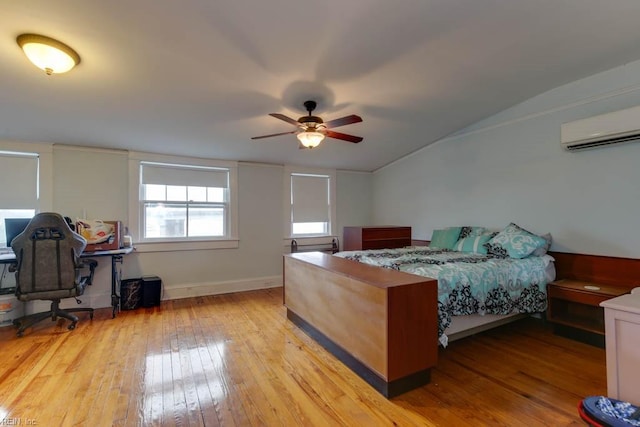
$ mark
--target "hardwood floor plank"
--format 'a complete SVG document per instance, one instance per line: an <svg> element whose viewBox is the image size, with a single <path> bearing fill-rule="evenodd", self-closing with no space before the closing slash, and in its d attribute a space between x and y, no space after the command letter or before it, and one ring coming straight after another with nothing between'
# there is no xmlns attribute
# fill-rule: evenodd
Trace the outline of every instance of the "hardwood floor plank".
<svg viewBox="0 0 640 427"><path fill-rule="evenodd" d="M234 426L235 424L231 407L222 396L229 394L224 391L227 387L216 376L216 370L215 365L206 346L204 336L206 333L201 327L195 339L195 346L192 359L194 375L193 381L196 386L196 390L199 406L203 421L207 425L227 425Z"/></svg>
<svg viewBox="0 0 640 427"><path fill-rule="evenodd" d="M122 333L118 342L114 344L114 354L118 354L120 369L116 380L112 385L113 391L119 393L114 411L110 418L105 414L105 419L112 419L115 426L123 426L140 425L142 420L140 408L142 407L141 402L144 391L144 359L140 357L146 347L146 339L144 319L145 315L135 315L130 312L126 311L119 314L119 319L128 326Z"/></svg>
<svg viewBox="0 0 640 427"><path fill-rule="evenodd" d="M235 321L232 309L220 296L202 299L202 305L206 310L206 316L200 319L203 331L199 345L199 353L204 366L203 372L215 405L217 417L221 425L229 425L238 426L249 425L247 412L241 401L233 397L239 387L237 383L241 381L241 377L238 373L229 347L233 339L225 334L224 326ZM210 418L205 418L206 423Z"/></svg>
<svg viewBox="0 0 640 427"><path fill-rule="evenodd" d="M162 383L163 379L161 354L163 342L162 329L162 318L157 316L154 311L150 316L150 321L148 325L150 332L145 355L145 377L144 381L145 387L145 391L143 395L143 400L144 410L143 414L145 424L154 425L162 425L163 405Z"/></svg>
<svg viewBox="0 0 640 427"><path fill-rule="evenodd" d="M103 323L104 328L91 335L91 349L80 362L78 375L84 377L78 387L78 394L76 394L80 401L76 414L72 415L73 422L89 425L99 425L104 422L102 415L105 405L105 400L109 390L114 373L119 367L118 353L114 351L113 345L120 342L120 333L122 329L114 326L122 324L122 319L116 319L117 321L111 324ZM106 321L110 315L108 310L101 310L99 317ZM94 315L94 321L99 316Z"/></svg>
<svg viewBox="0 0 640 427"><path fill-rule="evenodd" d="M241 374L243 378L251 378L251 381L246 381L242 384L247 388L246 403L252 410L248 412L250 424L274 425L279 422L279 415L274 407L280 398L268 392L271 388L263 369L259 364L260 360L259 355L252 352L249 343L255 343L260 341L260 328L251 322L242 306L238 304L240 297L235 294L224 296L224 299L228 300L232 306L237 308L234 312L233 316L235 320L227 325L226 331L228 336L233 337L233 346L238 355L234 359L242 368ZM281 416L286 417L287 413L282 413Z"/></svg>
<svg viewBox="0 0 640 427"><path fill-rule="evenodd" d="M176 314L175 318L176 324L176 345L178 349L178 357L174 359L174 376L179 371L181 376L182 384L182 390L184 402L184 409L186 420L186 425L193 426L198 426L205 425L200 410L200 405L198 397L197 386L194 380L196 376L194 372L198 373L199 357L196 352L196 344L194 338L194 330L191 326L195 319L188 300L175 300L172 308ZM217 416L213 413L217 426Z"/></svg>
<svg viewBox="0 0 640 427"><path fill-rule="evenodd" d="M270 358L272 354L278 355L287 344L281 331L265 328L260 328L260 324L254 324L256 335L262 338L248 341L247 350L256 359L260 361L263 369L269 378L269 382L276 385L281 390L278 395L281 402L287 402L284 408L295 408L294 412L290 410L288 415L294 418L297 424L304 424L313 419L331 424L340 424L343 420L331 410L331 406L326 403L327 399L308 386L305 373L301 372L302 368L294 375L288 375L284 378L278 376L274 371L281 371L284 361L278 361L282 357ZM249 315L259 308L262 304L251 304L257 300L249 293L237 295L237 299L242 299L244 309ZM322 390L326 393L330 393L326 383L323 387L317 387L316 390ZM288 381L288 385L284 387L283 380ZM276 352L268 351L276 346ZM336 396L330 394L330 399Z"/></svg>
<svg viewBox="0 0 640 427"><path fill-rule="evenodd" d="M243 408L231 396L232 385L229 381L224 366L224 352L222 356L216 347L224 345L224 339L212 315L217 309L216 300L204 300L200 299L195 320L197 325L194 343L194 360L197 365L195 372L199 405L205 425L217 425L236 426L246 418Z"/></svg>
<svg viewBox="0 0 640 427"><path fill-rule="evenodd" d="M530 318L451 343L447 349L441 349L431 383L388 401L286 318L281 288L167 301L159 307L122 312L113 320L109 309L97 310L93 321L81 319L75 331L67 331L64 322L59 325L45 322L26 332L24 338L16 338L14 328L0 328L0 352L6 356L0 366L0 410L12 417L35 420L42 425L193 426L333 425L460 426L558 426L583 425L576 411L577 402L587 395L606 394L606 371L604 350L554 335L545 322Z"/></svg>

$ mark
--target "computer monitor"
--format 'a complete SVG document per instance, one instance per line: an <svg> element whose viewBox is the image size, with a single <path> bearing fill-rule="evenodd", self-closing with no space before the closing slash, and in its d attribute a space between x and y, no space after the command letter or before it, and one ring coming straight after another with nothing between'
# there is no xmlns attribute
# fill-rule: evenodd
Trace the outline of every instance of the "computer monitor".
<svg viewBox="0 0 640 427"><path fill-rule="evenodd" d="M13 239L25 229L31 220L31 218L5 218L6 244L9 248Z"/></svg>

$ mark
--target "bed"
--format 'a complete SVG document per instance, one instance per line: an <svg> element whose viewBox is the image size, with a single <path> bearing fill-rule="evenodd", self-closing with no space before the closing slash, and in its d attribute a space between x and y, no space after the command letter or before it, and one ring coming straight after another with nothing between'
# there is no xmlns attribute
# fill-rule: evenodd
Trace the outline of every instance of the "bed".
<svg viewBox="0 0 640 427"><path fill-rule="evenodd" d="M438 335L440 344L446 346L448 342L447 328L451 326L453 316L484 315L489 314L502 316L526 313L537 313L545 311L547 302L545 285L556 277L552 257L547 255L527 257L523 259L501 258L485 254L459 252L446 249L423 247L404 247L406 248L340 252L335 256L384 268L397 270L425 277L432 277L438 279ZM468 322L467 328L475 327L477 322ZM463 330L454 330L457 334ZM491 319L500 320L499 316Z"/></svg>
<svg viewBox="0 0 640 427"><path fill-rule="evenodd" d="M343 252L333 255L317 253L284 255L284 301L289 319L306 332L385 396L391 397L429 382L431 368L437 363L438 345L446 346L453 321L457 335L477 325L476 321L467 321L470 317L502 319L506 316L541 312L546 309L546 284L554 279L553 257L545 254L551 241L527 232L511 223L502 232L487 234L481 228L475 235L471 227L461 233L461 227L452 227L432 235L432 246Z"/></svg>

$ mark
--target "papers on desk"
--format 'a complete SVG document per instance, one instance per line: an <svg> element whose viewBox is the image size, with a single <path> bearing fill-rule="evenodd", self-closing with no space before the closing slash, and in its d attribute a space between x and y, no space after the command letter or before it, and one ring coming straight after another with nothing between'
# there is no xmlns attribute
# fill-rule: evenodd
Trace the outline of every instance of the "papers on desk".
<svg viewBox="0 0 640 427"><path fill-rule="evenodd" d="M16 257L12 250L10 253L4 253L0 254L0 263L5 262L11 262L15 261Z"/></svg>

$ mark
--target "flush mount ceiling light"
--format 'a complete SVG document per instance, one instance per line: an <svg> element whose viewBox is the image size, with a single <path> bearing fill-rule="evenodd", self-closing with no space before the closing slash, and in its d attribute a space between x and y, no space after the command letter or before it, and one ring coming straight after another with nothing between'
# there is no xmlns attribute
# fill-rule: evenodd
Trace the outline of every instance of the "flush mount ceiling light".
<svg viewBox="0 0 640 427"><path fill-rule="evenodd" d="M80 57L72 48L61 42L45 36L34 34L22 34L17 37L16 41L23 50L30 61L39 68L45 71L47 75L63 73L69 71L80 62Z"/></svg>
<svg viewBox="0 0 640 427"><path fill-rule="evenodd" d="M307 148L314 148L318 146L326 136L323 133L312 130L307 130L297 134L297 137L302 145Z"/></svg>

